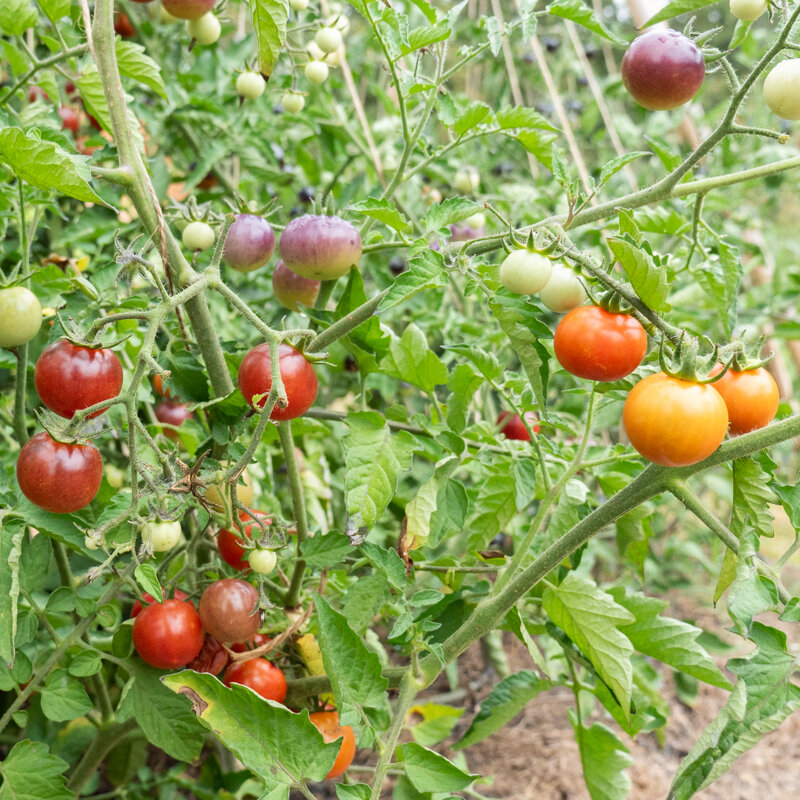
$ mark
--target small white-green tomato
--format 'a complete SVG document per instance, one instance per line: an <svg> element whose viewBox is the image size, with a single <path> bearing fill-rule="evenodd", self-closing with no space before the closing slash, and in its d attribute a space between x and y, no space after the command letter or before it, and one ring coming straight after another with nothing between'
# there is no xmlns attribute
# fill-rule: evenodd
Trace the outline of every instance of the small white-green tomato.
<svg viewBox="0 0 800 800"><path fill-rule="evenodd" d="M576 274L569 268L560 264L555 264L552 268L551 275L546 285L539 292L539 296L544 305L553 312L564 313L583 304L587 296L584 287Z"/></svg>
<svg viewBox="0 0 800 800"><path fill-rule="evenodd" d="M484 227L486 223L486 218L485 214L481 212L477 212L464 220L464 224L474 229L479 229Z"/></svg>
<svg viewBox="0 0 800 800"><path fill-rule="evenodd" d="M760 17L767 9L767 4L766 0L730 0L730 13L741 21L754 21Z"/></svg>
<svg viewBox="0 0 800 800"><path fill-rule="evenodd" d="M237 77L236 84L237 93L245 99L255 99L263 95L266 85L265 81L261 75L252 71L247 71L242 73Z"/></svg>
<svg viewBox="0 0 800 800"><path fill-rule="evenodd" d="M309 0L290 0L290 6L295 12L299 12L305 10L309 4Z"/></svg>
<svg viewBox="0 0 800 800"><path fill-rule="evenodd" d="M284 93L281 98L281 104L287 113L295 114L299 113L303 110L305 103L305 99L303 95L297 92L290 91Z"/></svg>
<svg viewBox="0 0 800 800"><path fill-rule="evenodd" d="M773 67L765 79L763 87L763 96L771 111L781 118L788 120L800 120L800 58L791 58L778 63Z"/></svg>
<svg viewBox="0 0 800 800"><path fill-rule="evenodd" d="M254 572L265 575L270 573L275 569L277 562L277 557L275 551L267 549L254 549L249 551L247 558L251 568Z"/></svg>
<svg viewBox="0 0 800 800"><path fill-rule="evenodd" d="M476 191L480 185L480 176L477 170L472 167L465 167L458 170L455 175L453 181L453 186L460 192L464 194Z"/></svg>
<svg viewBox="0 0 800 800"><path fill-rule="evenodd" d="M309 61L305 66L304 72L306 78L310 83L318 85L324 83L327 79L329 75L329 69L327 64L322 61Z"/></svg>
<svg viewBox="0 0 800 800"><path fill-rule="evenodd" d="M316 34L314 40L318 47L325 53L332 53L339 49L343 43L342 35L338 29L334 27L323 27Z"/></svg>
<svg viewBox="0 0 800 800"><path fill-rule="evenodd" d="M182 535L180 521L159 521L157 522L147 522L141 528L142 539L146 546L156 552L165 552L170 550L177 545L180 540Z"/></svg>
<svg viewBox="0 0 800 800"><path fill-rule="evenodd" d="M500 265L499 278L504 287L510 291L519 294L533 294L545 287L550 277L552 269L551 262L546 257L534 252L523 248L511 252Z"/></svg>
<svg viewBox="0 0 800 800"><path fill-rule="evenodd" d="M101 544L98 540L88 535L86 535L84 539L84 545L87 550L94 551L100 549Z"/></svg>
<svg viewBox="0 0 800 800"><path fill-rule="evenodd" d="M199 221L192 221L184 229L182 233L182 241L185 247L191 251L203 251L208 249L213 246L215 239L214 229L209 224Z"/></svg>
<svg viewBox="0 0 800 800"><path fill-rule="evenodd" d="M118 489L122 487L126 476L126 472L113 464L106 464L104 467L104 473L107 481L112 488Z"/></svg>
<svg viewBox="0 0 800 800"><path fill-rule="evenodd" d="M187 21L187 29L190 35L198 44L206 46L216 43L220 37L221 33L221 24L218 18L212 13L208 12L200 18Z"/></svg>

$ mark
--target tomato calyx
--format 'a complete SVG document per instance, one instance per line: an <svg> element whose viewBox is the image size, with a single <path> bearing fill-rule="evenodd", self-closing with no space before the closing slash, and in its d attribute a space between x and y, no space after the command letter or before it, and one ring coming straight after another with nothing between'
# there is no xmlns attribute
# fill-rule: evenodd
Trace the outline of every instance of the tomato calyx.
<svg viewBox="0 0 800 800"><path fill-rule="evenodd" d="M686 331L682 331L679 340L672 353L668 356L664 337L659 348L659 364L662 372L671 377L691 383L704 385L713 383L721 379L731 366L732 356L723 361L721 371L715 371L721 359L721 351L718 345L712 343L705 337L686 336ZM711 353L707 352L710 345Z"/></svg>

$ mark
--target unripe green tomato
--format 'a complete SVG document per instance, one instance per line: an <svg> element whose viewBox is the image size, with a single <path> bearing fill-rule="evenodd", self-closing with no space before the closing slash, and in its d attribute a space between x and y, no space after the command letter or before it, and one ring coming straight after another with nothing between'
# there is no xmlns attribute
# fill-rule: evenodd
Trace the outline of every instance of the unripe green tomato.
<svg viewBox="0 0 800 800"><path fill-rule="evenodd" d="M123 486L126 475L125 471L112 464L106 464L104 467L105 476L107 481L112 488L118 489Z"/></svg>
<svg viewBox="0 0 800 800"><path fill-rule="evenodd" d="M486 218L485 214L481 212L477 212L464 220L464 224L473 229L483 229L486 223Z"/></svg>
<svg viewBox="0 0 800 800"><path fill-rule="evenodd" d="M173 548L180 540L182 535L180 521L170 521L160 522L148 522L143 525L141 529L142 541L155 552L165 552Z"/></svg>
<svg viewBox="0 0 800 800"><path fill-rule="evenodd" d="M730 0L730 11L733 16L743 21L753 21L759 18L767 9L767 4L766 0Z"/></svg>
<svg viewBox="0 0 800 800"><path fill-rule="evenodd" d="M38 299L28 288L21 286L0 289L0 347L8 348L21 346L32 340L38 332L42 323L42 310Z"/></svg>
<svg viewBox="0 0 800 800"><path fill-rule="evenodd" d="M209 224L199 221L192 221L184 229L182 235L182 240L183 244L188 250L195 251L203 251L208 249L214 245L215 235L213 228Z"/></svg>
<svg viewBox="0 0 800 800"><path fill-rule="evenodd" d="M778 116L787 120L800 120L800 58L792 58L779 63L770 71L765 80L763 88L763 96L770 109Z"/></svg>
<svg viewBox="0 0 800 800"><path fill-rule="evenodd" d="M552 270L551 262L544 256L526 249L519 249L511 252L500 265L499 278L504 287L510 291L519 294L534 294L544 288L550 278Z"/></svg>
<svg viewBox="0 0 800 800"><path fill-rule="evenodd" d="M159 21L163 24L171 24L177 22L179 18L173 15L162 6L160 6L159 11Z"/></svg>
<svg viewBox="0 0 800 800"><path fill-rule="evenodd" d="M221 23L213 13L209 12L197 19L187 21L187 29L190 35L198 44L206 46L211 45L217 42L221 33Z"/></svg>
<svg viewBox="0 0 800 800"><path fill-rule="evenodd" d="M313 84L322 84L327 80L329 73L329 69L326 63L319 61L311 61L306 64L304 72L307 80Z"/></svg>
<svg viewBox="0 0 800 800"><path fill-rule="evenodd" d="M341 47L343 42L341 33L335 27L326 27L319 30L316 34L314 40L318 47L325 53L333 53Z"/></svg>
<svg viewBox="0 0 800 800"><path fill-rule="evenodd" d="M249 551L247 558L251 568L254 572L265 575L270 573L274 570L277 563L277 557L274 551L266 549L254 549Z"/></svg>
<svg viewBox="0 0 800 800"><path fill-rule="evenodd" d="M266 83L260 74L250 71L240 73L236 81L236 89L239 95L247 99L255 99L261 96L265 92Z"/></svg>
<svg viewBox="0 0 800 800"><path fill-rule="evenodd" d="M477 170L472 167L465 167L458 170L454 176L453 185L458 191L465 194L476 191L480 185L480 176Z"/></svg>
<svg viewBox="0 0 800 800"><path fill-rule="evenodd" d="M295 92L285 92L281 98L281 103L284 109L288 113L295 114L299 113L303 110L305 103L305 99L302 94Z"/></svg>
<svg viewBox="0 0 800 800"><path fill-rule="evenodd" d="M94 538L88 535L86 535L84 539L84 547L88 550L92 551L100 549L100 543Z"/></svg>
<svg viewBox="0 0 800 800"><path fill-rule="evenodd" d="M309 0L290 0L290 5L293 10L297 12L305 10L309 4Z"/></svg>
<svg viewBox="0 0 800 800"><path fill-rule="evenodd" d="M544 305L553 312L562 313L569 311L585 302L586 298L586 291L575 273L566 266L557 264L552 267L552 271L548 282L539 292L539 296Z"/></svg>

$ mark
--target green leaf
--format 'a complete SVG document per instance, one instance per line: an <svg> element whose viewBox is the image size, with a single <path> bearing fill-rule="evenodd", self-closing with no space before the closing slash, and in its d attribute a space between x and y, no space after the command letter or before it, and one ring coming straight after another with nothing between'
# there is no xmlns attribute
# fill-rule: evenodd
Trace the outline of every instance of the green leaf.
<svg viewBox="0 0 800 800"><path fill-rule="evenodd" d="M92 709L93 705L81 683L69 675L66 669L58 668L50 672L41 691L41 698L42 710L47 718L53 721L60 722L71 720L85 715Z"/></svg>
<svg viewBox="0 0 800 800"><path fill-rule="evenodd" d="M614 694L628 716L632 691L632 675L631 658L633 648L629 640L617 627L635 622L634 617L628 610L616 603L610 595L603 591L595 584L570 572L559 586L548 585L543 594L543 606L552 622L564 631L587 657Z"/></svg>
<svg viewBox="0 0 800 800"><path fill-rule="evenodd" d="M19 128L8 127L0 131L0 162L7 164L17 177L34 187L46 190L54 190L79 200L107 205L94 191L90 184L91 176L87 164L88 158L70 154L53 142L44 141L26 133Z"/></svg>
<svg viewBox="0 0 800 800"><path fill-rule="evenodd" d="M15 653L15 641L17 628L18 601L20 590L20 563L23 540L26 536L26 529L22 521L15 521L10 524L5 522L0 515L0 661L13 665Z"/></svg>
<svg viewBox="0 0 800 800"><path fill-rule="evenodd" d="M619 605L627 609L635 618L635 622L619 625L620 629L628 638L637 651L714 686L730 690L731 685L706 651L696 640L704 631L682 621L659 616L668 606L668 602L641 594L628 592L622 587L614 587L608 592Z"/></svg>
<svg viewBox="0 0 800 800"><path fill-rule="evenodd" d="M758 536L772 537L774 518L769 508L770 504L776 504L778 499L770 487L770 477L754 458L737 458L733 462L733 506L731 522L731 530L739 539L746 528L753 527Z"/></svg>
<svg viewBox="0 0 800 800"><path fill-rule="evenodd" d="M352 546L349 540L343 533L330 532L324 535L317 535L306 539L301 546L301 553L308 566L319 569L328 568L340 563L344 557L352 554Z"/></svg>
<svg viewBox="0 0 800 800"><path fill-rule="evenodd" d="M279 55L285 44L288 16L288 0L250 0L253 17L253 23L258 44L258 58L259 70L266 79L271 76L278 59Z"/></svg>
<svg viewBox="0 0 800 800"><path fill-rule="evenodd" d="M347 417L348 433L344 436L345 459L345 496L348 515L346 532L352 543L360 544L367 530L373 526L394 495L399 475L410 467L413 454L419 447L412 435L404 431L392 432L383 417L376 412L359 412Z"/></svg>
<svg viewBox="0 0 800 800"><path fill-rule="evenodd" d="M111 120L99 72L94 64L89 64L75 82L81 98L88 112L95 117L105 130L111 130Z"/></svg>
<svg viewBox="0 0 800 800"><path fill-rule="evenodd" d="M378 312L384 311L395 306L425 289L444 287L449 281L447 273L444 268L443 260L440 254L427 247L422 251L417 253L409 260L408 269L396 278L392 284L389 291L379 304Z"/></svg>
<svg viewBox="0 0 800 800"><path fill-rule="evenodd" d="M487 468L483 476L477 498L474 503L477 511L468 525L470 536L470 547L476 549L484 549L489 543L509 522L516 512L516 487L514 475L503 465L499 464Z"/></svg>
<svg viewBox="0 0 800 800"><path fill-rule="evenodd" d="M5 34L13 36L21 36L29 28L35 25L38 15L29 0L4 0L0 5L0 28Z"/></svg>
<svg viewBox="0 0 800 800"><path fill-rule="evenodd" d="M71 4L70 0L38 0L38 3L49 19L54 22L69 14Z"/></svg>
<svg viewBox="0 0 800 800"><path fill-rule="evenodd" d="M667 272L665 267L656 265L651 254L645 249L636 245L624 238L618 237L609 237L607 241L611 250L624 269L634 289L643 302L653 309L659 311L665 311L671 309L666 300L669 293L669 285L667 281Z"/></svg>
<svg viewBox="0 0 800 800"><path fill-rule="evenodd" d="M709 234L715 238L716 248L709 248L706 257L692 268L692 274L703 287L714 303L725 330L729 336L736 322L737 316L739 287L742 275L742 263L738 248L713 233Z"/></svg>
<svg viewBox="0 0 800 800"><path fill-rule="evenodd" d="M580 0L558 0L547 5L546 11L550 14L570 20L614 43L622 45L627 43L623 40L618 38L605 27L595 16L590 7Z"/></svg>
<svg viewBox="0 0 800 800"><path fill-rule="evenodd" d="M589 728L584 727L576 718L571 710L569 716L572 723L579 749L586 787L592 800L627 800L631 787L631 782L625 770L634 762L629 753L615 733L600 723L595 723Z"/></svg>
<svg viewBox="0 0 800 800"><path fill-rule="evenodd" d="M410 32L408 38L408 44L401 46L400 51L401 55L408 55L408 54L449 38L452 31L451 27L446 21L442 21L436 24L420 27Z"/></svg>
<svg viewBox="0 0 800 800"><path fill-rule="evenodd" d="M156 62L146 54L143 46L134 42L117 39L115 48L118 62L119 70L121 74L147 86L163 98L167 100L166 87L161 75L160 68Z"/></svg>
<svg viewBox="0 0 800 800"><path fill-rule="evenodd" d="M464 713L464 709L432 703L423 703L412 706L408 713L414 718L420 718L420 722L415 722L410 729L416 743L427 747L431 747L447 738Z"/></svg>
<svg viewBox="0 0 800 800"><path fill-rule="evenodd" d="M416 386L429 394L433 392L435 386L447 383L449 376L446 366L428 347L425 335L416 324L412 323L405 328L401 337L393 333L388 354L381 363L381 369L388 374Z"/></svg>
<svg viewBox="0 0 800 800"><path fill-rule="evenodd" d="M481 776L475 775L464 772L443 756L427 748L415 743L407 743L398 748L399 757L403 760L407 776L415 788L421 792L431 792L458 791L468 786Z"/></svg>
<svg viewBox="0 0 800 800"><path fill-rule="evenodd" d="M69 767L68 763L50 753L47 745L41 742L34 742L24 740L17 743L0 763L0 776L4 780L0 789L0 800L74 800L75 794L66 788L66 779L63 773Z"/></svg>
<svg viewBox="0 0 800 800"><path fill-rule="evenodd" d="M503 108L496 113L496 120L501 130L518 129L539 129L557 132L559 129L555 127L543 116L533 108L522 106L515 106L513 107Z"/></svg>
<svg viewBox="0 0 800 800"><path fill-rule="evenodd" d="M458 364L451 372L448 387L451 393L447 405L447 422L451 429L459 433L463 431L467 424L469 410L475 394L483 383L481 379L468 364Z"/></svg>
<svg viewBox="0 0 800 800"><path fill-rule="evenodd" d="M145 563L135 567L134 576L139 584L146 593L148 593L159 602L163 592L155 567L150 563Z"/></svg>
<svg viewBox="0 0 800 800"><path fill-rule="evenodd" d="M455 134L460 137L476 128L480 125L489 123L493 121L492 110L487 104L479 101L472 101L457 117L456 121L452 127Z"/></svg>
<svg viewBox="0 0 800 800"><path fill-rule="evenodd" d="M296 714L280 704L265 700L249 688L234 683L229 689L212 675L185 670L176 674L164 676L162 681L167 688L189 699L196 715L214 734L245 766L261 778L271 788L286 787L286 791L276 793L275 797L288 797L288 788L306 779L321 781L332 767L340 746L340 742L324 743L321 735L309 719L307 709ZM180 699L185 709L190 709L185 699Z"/></svg>
<svg viewBox="0 0 800 800"><path fill-rule="evenodd" d="M713 603L716 604L724 593L730 586L735 578L737 560L736 555L730 550L726 549L724 553L723 563L717 581L713 597Z"/></svg>
<svg viewBox="0 0 800 800"><path fill-rule="evenodd" d="M69 674L76 677L86 677L97 674L102 668L102 660L98 654L90 651L82 651L75 656L70 663L68 669Z"/></svg>
<svg viewBox="0 0 800 800"><path fill-rule="evenodd" d="M514 718L529 701L550 688L552 684L539 678L536 673L530 670L523 670L505 678L495 685L486 699L482 700L478 712L463 736L452 748L459 750L477 743L499 730Z"/></svg>
<svg viewBox="0 0 800 800"><path fill-rule="evenodd" d="M553 145L558 137L557 133L545 130L525 130L517 134L514 138L530 153L551 172L553 171Z"/></svg>
<svg viewBox="0 0 800 800"><path fill-rule="evenodd" d="M411 230L411 225L404 215L399 211L392 200L368 198L368 199L349 205L348 209L377 220L397 231L405 233Z"/></svg>
<svg viewBox="0 0 800 800"><path fill-rule="evenodd" d="M336 783L336 789L337 800L369 800L371 790L369 786L363 783L353 784L346 784Z"/></svg>
<svg viewBox="0 0 800 800"><path fill-rule="evenodd" d="M463 197L446 198L442 203L432 205L422 222L422 227L426 232L439 230L449 225L463 220L480 210L482 206L474 201Z"/></svg>
<svg viewBox="0 0 800 800"><path fill-rule="evenodd" d="M431 532L428 544L432 547L436 547L451 534L463 530L469 509L469 497L465 488L460 482L450 479L439 490L436 500L436 509L431 518Z"/></svg>
<svg viewBox="0 0 800 800"><path fill-rule="evenodd" d="M615 174L623 168L629 163L639 158L652 155L652 153L645 151L635 151L615 157L604 165L597 180L597 187L600 188Z"/></svg>
<svg viewBox="0 0 800 800"><path fill-rule="evenodd" d="M363 554L373 565L383 573L390 585L397 589L404 589L407 582L405 564L394 548L384 548L370 542L363 542L360 547Z"/></svg>
<svg viewBox="0 0 800 800"><path fill-rule="evenodd" d="M698 10L714 4L716 0L673 0L643 24L639 27L643 29L660 22L665 21L687 13L692 13Z"/></svg>

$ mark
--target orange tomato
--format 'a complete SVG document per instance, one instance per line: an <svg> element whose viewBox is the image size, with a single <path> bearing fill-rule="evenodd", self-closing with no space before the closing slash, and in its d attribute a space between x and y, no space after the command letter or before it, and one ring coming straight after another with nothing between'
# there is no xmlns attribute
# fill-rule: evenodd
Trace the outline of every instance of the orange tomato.
<svg viewBox="0 0 800 800"><path fill-rule="evenodd" d="M710 385L721 395L727 408L730 424L730 435L743 434L766 426L775 416L779 401L779 392L776 382L764 367L740 372L730 369L716 382Z"/></svg>
<svg viewBox="0 0 800 800"><path fill-rule="evenodd" d="M326 743L332 742L342 736L342 741L336 761L325 779L338 778L350 765L354 757L356 748L356 742L353 730L350 726L340 726L338 712L334 711L322 711L309 714L309 718L321 733Z"/></svg>

